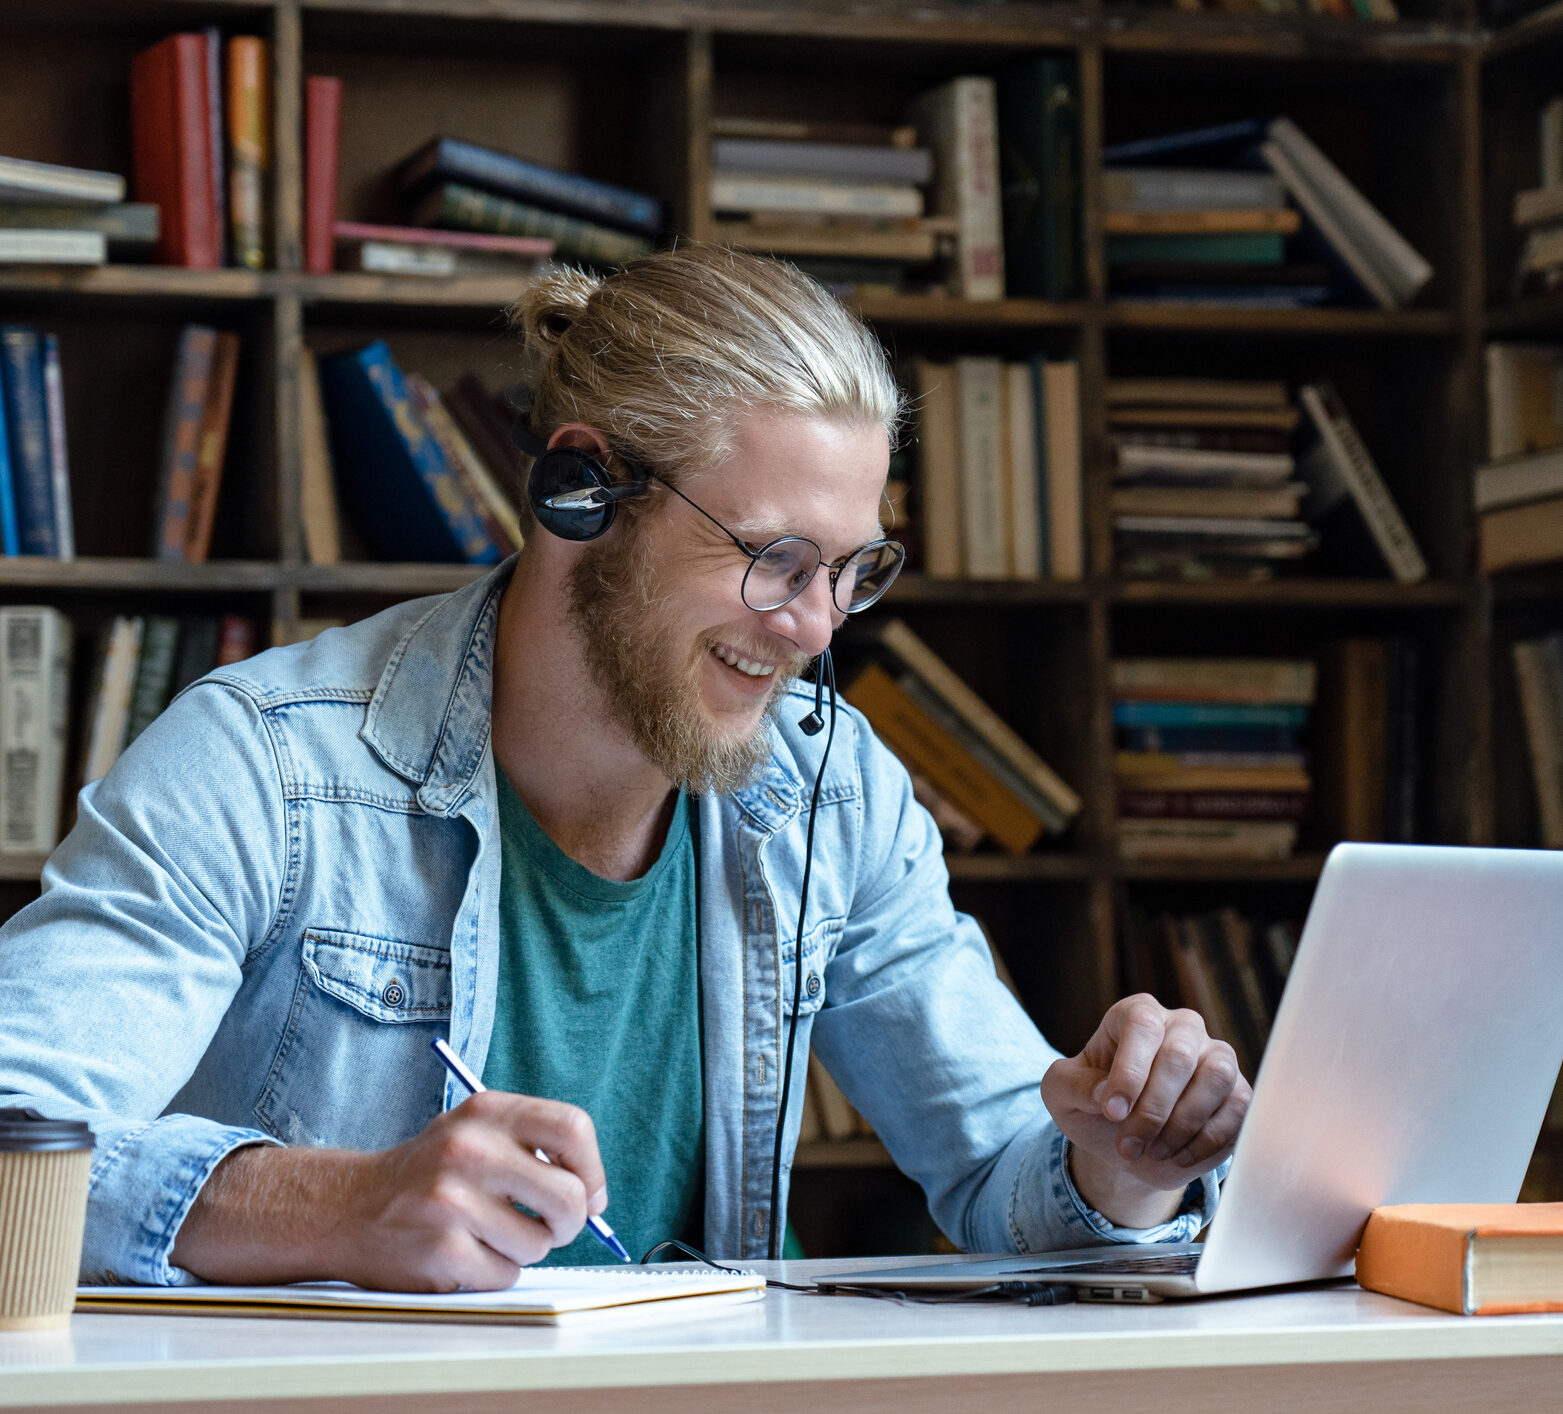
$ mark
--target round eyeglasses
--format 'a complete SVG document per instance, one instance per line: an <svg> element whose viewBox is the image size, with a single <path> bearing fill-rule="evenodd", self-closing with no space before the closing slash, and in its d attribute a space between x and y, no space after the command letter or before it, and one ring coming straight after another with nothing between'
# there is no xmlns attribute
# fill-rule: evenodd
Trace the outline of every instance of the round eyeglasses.
<svg viewBox="0 0 1563 1414"><path fill-rule="evenodd" d="M740 589L745 605L758 613L781 608L803 593L822 566L827 570L833 603L844 614L858 613L872 605L889 589L905 563L905 549L899 541L883 539L864 545L837 562L824 562L822 550L812 541L802 536L785 535L756 548L744 541L698 504L654 471L648 475L680 498L724 533L750 561Z"/></svg>

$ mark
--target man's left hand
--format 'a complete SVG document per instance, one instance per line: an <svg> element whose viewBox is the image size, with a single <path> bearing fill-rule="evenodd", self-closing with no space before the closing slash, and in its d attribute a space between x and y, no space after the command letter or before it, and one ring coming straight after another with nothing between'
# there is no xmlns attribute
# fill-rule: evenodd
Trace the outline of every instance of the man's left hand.
<svg viewBox="0 0 1563 1414"><path fill-rule="evenodd" d="M1229 1044L1210 1037L1199 1014L1187 1009L1170 1010L1142 993L1113 1004L1082 1053L1053 1063L1042 1080L1042 1097L1052 1117L1074 1146L1072 1174L1082 1197L1106 1217L1125 1226L1148 1226L1168 1218L1166 1192L1181 1192L1198 1176L1220 1165L1230 1154L1253 1093Z"/></svg>

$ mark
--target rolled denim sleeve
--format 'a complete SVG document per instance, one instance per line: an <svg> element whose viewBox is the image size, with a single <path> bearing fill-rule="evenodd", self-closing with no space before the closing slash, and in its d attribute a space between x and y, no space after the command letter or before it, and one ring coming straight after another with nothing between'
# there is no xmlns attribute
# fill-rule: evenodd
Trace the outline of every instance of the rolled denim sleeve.
<svg viewBox="0 0 1563 1414"><path fill-rule="evenodd" d="M85 1281L175 1285L193 1279L168 1261L180 1223L213 1167L237 1146L276 1142L262 1130L164 1112L202 1057L240 984L246 960L273 934L284 908L287 831L279 762L256 705L238 689L210 680L187 691L128 749L105 778L81 791L76 825L45 866L42 896L0 928L0 1099L90 1123L96 1139L81 1274Z"/></svg>
<svg viewBox="0 0 1563 1414"><path fill-rule="evenodd" d="M853 911L827 970L824 1006L814 1023L813 1044L831 1074L885 1143L898 1166L924 1188L935 1223L959 1248L972 1252L1037 1251L1115 1242L1173 1241L1193 1237L1213 1209L1220 1184L1214 1178L1193 1184L1183 1212L1169 1223L1147 1230L1120 1229L1084 1204L1067 1173L1066 1142L1040 1099L1040 1080L1059 1055L997 978L985 939L974 921L953 909L938 830L912 796L906 772L853 713L863 784L863 854Z"/></svg>

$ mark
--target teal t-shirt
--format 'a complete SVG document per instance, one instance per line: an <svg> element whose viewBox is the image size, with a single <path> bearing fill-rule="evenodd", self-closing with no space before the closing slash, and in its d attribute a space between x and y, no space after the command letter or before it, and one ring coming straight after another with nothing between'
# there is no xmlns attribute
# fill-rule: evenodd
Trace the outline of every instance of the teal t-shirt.
<svg viewBox="0 0 1563 1414"><path fill-rule="evenodd" d="M704 1185L703 1092L694 850L686 798L680 794L661 856L644 876L626 883L601 878L569 857L549 838L499 771L502 872L499 967L494 1030L482 1078L487 1087L568 1102L585 1109L594 1123L608 1181L608 1221L634 1259L667 1237L699 1241ZM586 1265L616 1260L585 1230L571 1243L550 1253L548 1265Z"/></svg>

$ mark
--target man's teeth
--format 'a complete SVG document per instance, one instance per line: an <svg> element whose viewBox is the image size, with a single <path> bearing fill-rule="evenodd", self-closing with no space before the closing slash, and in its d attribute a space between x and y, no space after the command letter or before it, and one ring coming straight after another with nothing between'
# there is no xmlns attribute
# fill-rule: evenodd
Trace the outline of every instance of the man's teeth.
<svg viewBox="0 0 1563 1414"><path fill-rule="evenodd" d="M748 675L756 677L769 675L775 670L773 665L752 661L740 656L726 647L719 645L711 650L725 663Z"/></svg>

